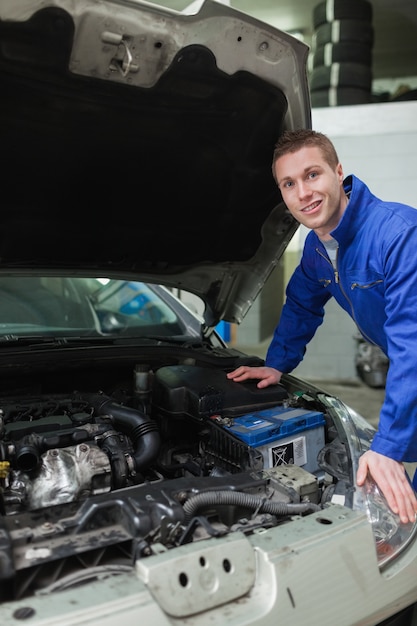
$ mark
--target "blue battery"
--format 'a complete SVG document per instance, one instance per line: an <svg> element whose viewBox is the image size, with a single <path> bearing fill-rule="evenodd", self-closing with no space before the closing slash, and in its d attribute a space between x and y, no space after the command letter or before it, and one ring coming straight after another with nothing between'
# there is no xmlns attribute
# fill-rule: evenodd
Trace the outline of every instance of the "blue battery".
<svg viewBox="0 0 417 626"><path fill-rule="evenodd" d="M232 425L225 428L250 446L255 447L261 451L264 458L264 467L268 468L285 464L296 464L315 474L318 470L317 459L318 452L324 445L324 429L325 421L324 416L321 412L279 406L250 413L234 418Z"/></svg>

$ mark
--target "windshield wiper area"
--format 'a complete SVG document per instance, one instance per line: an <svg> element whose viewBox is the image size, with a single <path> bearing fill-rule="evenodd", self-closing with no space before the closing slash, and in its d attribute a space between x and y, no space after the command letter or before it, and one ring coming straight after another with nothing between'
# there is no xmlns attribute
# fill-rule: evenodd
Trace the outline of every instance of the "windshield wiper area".
<svg viewBox="0 0 417 626"><path fill-rule="evenodd" d="M124 337L118 336L67 336L63 337L38 335L29 335L21 336L12 334L0 335L0 347L11 346L23 346L46 347L44 348L83 345L92 345L97 344L104 345L116 345L131 344L136 342L163 345L169 344L192 348L200 348L205 344L199 337L181 336L145 335L129 336Z"/></svg>
<svg viewBox="0 0 417 626"><path fill-rule="evenodd" d="M0 344L15 344L17 343L25 345L31 345L35 343L39 343L42 344L47 343L58 344L67 344L67 339L63 337L63 338L44 336L32 335L34 336L21 336L10 334L0 335Z"/></svg>
<svg viewBox="0 0 417 626"><path fill-rule="evenodd" d="M93 342L100 342L113 343L113 340L106 337L96 336L98 337L59 337L55 336L33 335L20 336L11 334L0 336L0 347L27 346L46 347L44 348L55 347L60 347L72 345L75 343L89 344Z"/></svg>

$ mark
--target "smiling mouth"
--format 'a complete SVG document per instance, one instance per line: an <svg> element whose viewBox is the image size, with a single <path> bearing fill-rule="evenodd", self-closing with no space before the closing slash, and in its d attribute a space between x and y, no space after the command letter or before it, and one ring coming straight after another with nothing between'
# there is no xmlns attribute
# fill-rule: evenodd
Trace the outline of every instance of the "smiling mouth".
<svg viewBox="0 0 417 626"><path fill-rule="evenodd" d="M318 207L321 203L321 201L317 201L309 205L301 210L302 213L308 213L312 211Z"/></svg>

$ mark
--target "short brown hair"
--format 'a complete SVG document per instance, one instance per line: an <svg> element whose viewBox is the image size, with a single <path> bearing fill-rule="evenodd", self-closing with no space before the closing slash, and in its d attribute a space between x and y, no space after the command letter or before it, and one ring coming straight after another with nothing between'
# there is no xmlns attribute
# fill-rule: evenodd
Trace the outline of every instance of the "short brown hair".
<svg viewBox="0 0 417 626"><path fill-rule="evenodd" d="M275 164L278 159L286 154L296 152L305 146L312 147L316 147L321 150L323 157L330 167L335 168L339 162L338 156L334 146L330 139L322 133L309 129L297 129L299 130L286 131L281 135L275 145L272 163L272 171L275 181Z"/></svg>

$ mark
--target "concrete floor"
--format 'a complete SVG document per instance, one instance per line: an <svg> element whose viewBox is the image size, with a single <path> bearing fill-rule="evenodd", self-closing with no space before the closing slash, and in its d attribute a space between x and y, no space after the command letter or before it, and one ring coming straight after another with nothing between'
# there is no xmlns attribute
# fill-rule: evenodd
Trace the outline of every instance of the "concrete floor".
<svg viewBox="0 0 417 626"><path fill-rule="evenodd" d="M379 418L379 413L384 400L385 390L380 388L370 388L359 379L352 381L318 380L310 381L327 392L337 397L359 413L377 429Z"/></svg>

